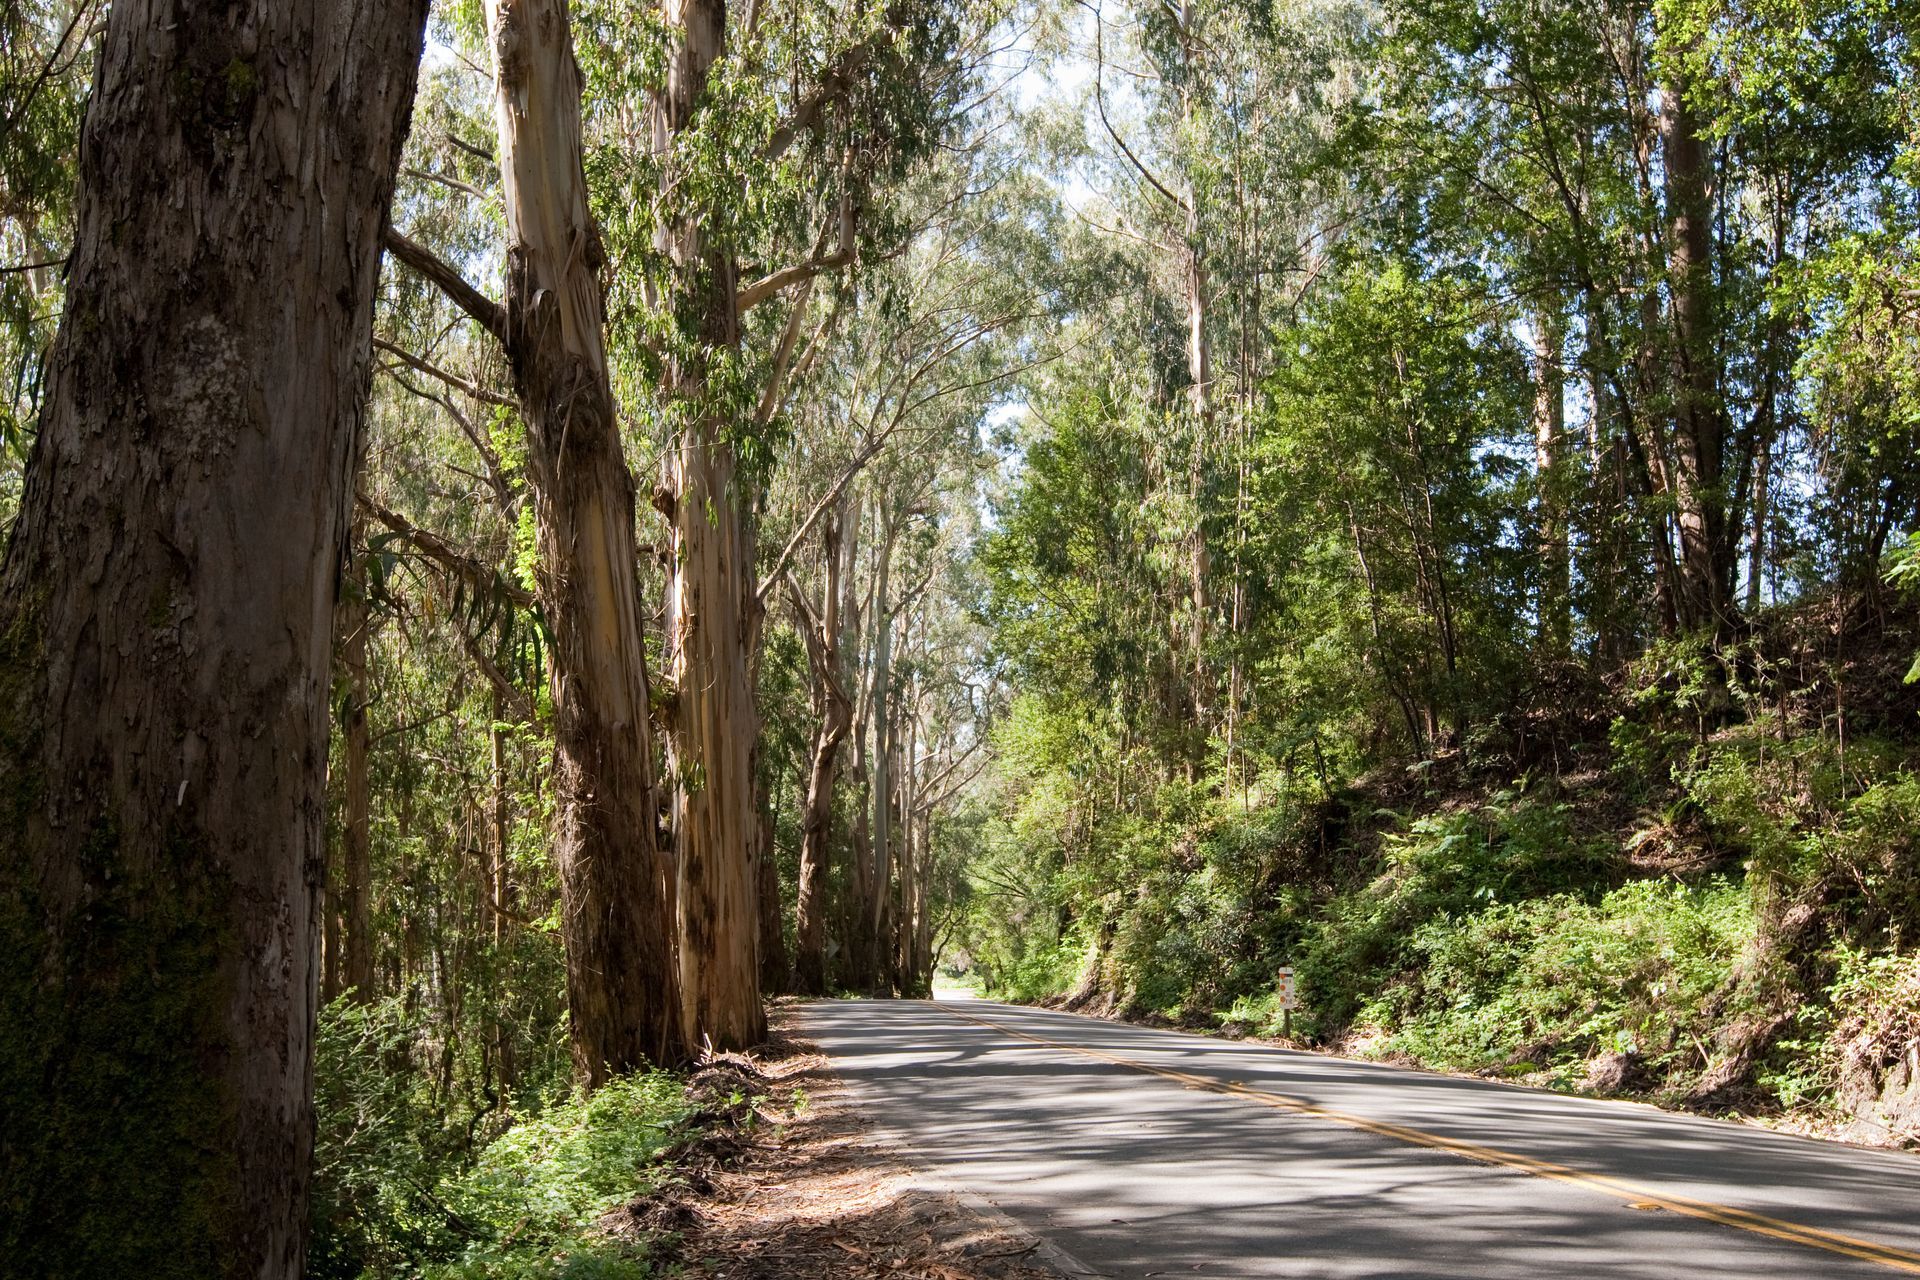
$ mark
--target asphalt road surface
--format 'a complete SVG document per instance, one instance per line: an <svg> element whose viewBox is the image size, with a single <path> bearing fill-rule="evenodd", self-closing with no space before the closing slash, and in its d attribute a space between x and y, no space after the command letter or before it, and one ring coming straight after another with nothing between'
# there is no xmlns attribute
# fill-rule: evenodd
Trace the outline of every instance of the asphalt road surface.
<svg viewBox="0 0 1920 1280"><path fill-rule="evenodd" d="M1064 1253L1085 1274L1119 1277L1472 1277L1476 1280L1535 1280L1540 1277L1879 1277L1920 1273L1920 1159L1662 1112L1639 1104L1584 1099L973 1000L815 1002L804 1009L806 1029L830 1056L879 1132L908 1151L935 1187L983 1198Z"/></svg>

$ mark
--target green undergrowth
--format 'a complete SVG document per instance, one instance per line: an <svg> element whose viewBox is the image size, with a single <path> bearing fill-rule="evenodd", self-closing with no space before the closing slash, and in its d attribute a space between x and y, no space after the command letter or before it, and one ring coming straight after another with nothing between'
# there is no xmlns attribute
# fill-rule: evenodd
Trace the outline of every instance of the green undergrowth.
<svg viewBox="0 0 1920 1280"><path fill-rule="evenodd" d="M599 1216L653 1190L670 1172L666 1157L696 1121L681 1078L662 1072L618 1077L587 1097L559 1090L522 1099L515 1115L442 1109L422 1088L420 1072L403 1069L410 1056L429 1048L400 999L361 1006L342 1000L322 1011L317 1058L318 1118L309 1275L372 1280L638 1280L658 1274L644 1244L599 1233L593 1226Z"/></svg>
<svg viewBox="0 0 1920 1280"><path fill-rule="evenodd" d="M1299 1001L1284 1025L1301 1042L1415 1064L1750 1114L1788 1115L1870 1140L1908 1140L1920 1114L1920 1066L1902 1065L1920 1042L1920 727L1895 675L1877 688L1884 714L1857 710L1841 733L1819 679L1778 679L1756 655L1721 660L1679 645L1652 651L1598 719L1603 735L1568 753L1578 769L1512 772L1513 757L1457 751L1437 760L1378 769L1345 786L1271 775L1227 796L1175 780L1134 804L1095 810L1067 840L1024 818L1072 813L1041 783L989 840L966 946L992 994L1236 1034L1280 1035L1277 970L1294 969Z"/></svg>

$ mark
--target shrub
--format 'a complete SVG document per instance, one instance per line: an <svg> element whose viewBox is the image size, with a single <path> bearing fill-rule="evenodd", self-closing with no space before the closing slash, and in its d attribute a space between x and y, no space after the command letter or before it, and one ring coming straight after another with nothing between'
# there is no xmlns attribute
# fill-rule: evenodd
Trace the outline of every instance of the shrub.
<svg viewBox="0 0 1920 1280"><path fill-rule="evenodd" d="M432 1073L408 1068L409 1059L425 1047L417 1022L400 998L363 1005L341 1000L321 1011L316 1052L317 1131L309 1275L320 1278L421 1276L441 1280L624 1280L650 1275L641 1252L590 1232L596 1217L651 1188L659 1159L690 1112L678 1079L663 1072L611 1080L589 1097L563 1097L510 1127L468 1156L465 1127L448 1123L419 1082Z"/></svg>
<svg viewBox="0 0 1920 1280"><path fill-rule="evenodd" d="M470 1169L445 1181L438 1196L469 1237L448 1265L426 1267L424 1274L437 1280L505 1280L509 1277L565 1277L569 1280L619 1280L651 1274L642 1258L624 1245L590 1236L596 1218L651 1189L658 1178L657 1162L690 1112L677 1077L656 1071L612 1080L588 1097L572 1099L515 1126L487 1147Z"/></svg>
<svg viewBox="0 0 1920 1280"><path fill-rule="evenodd" d="M315 1081L316 1135L310 1214L309 1274L319 1280L344 1280L366 1273L381 1274L448 1246L450 1223L431 1202L430 1190L452 1159L442 1121L419 1083L423 1074L406 1069L419 1038L419 1025L400 997L362 1005L344 997L321 1009L317 1024Z"/></svg>
<svg viewBox="0 0 1920 1280"><path fill-rule="evenodd" d="M1428 961L1418 938L1432 922L1457 920L1507 904L1563 894L1576 901L1602 892L1617 874L1613 850L1607 843L1575 838L1565 805L1535 800L1516 792L1503 792L1479 809L1444 812L1415 820L1406 831L1383 838L1383 873L1362 889L1334 897L1301 938L1297 967L1307 1011L1300 1024L1310 1032L1321 1035L1358 1017L1369 1022L1398 1015L1406 1006L1412 973Z"/></svg>
<svg viewBox="0 0 1920 1280"><path fill-rule="evenodd" d="M1674 1068L1697 1052L1694 1045L1713 1030L1696 1024L1753 932L1753 917L1745 890L1723 879L1693 887L1657 881L1635 881L1591 904L1567 895L1491 907L1473 916L1438 918L1419 929L1414 942L1423 962L1387 1012L1394 1033L1385 1046L1446 1067L1568 1068L1603 1050L1633 1055L1653 1070Z"/></svg>

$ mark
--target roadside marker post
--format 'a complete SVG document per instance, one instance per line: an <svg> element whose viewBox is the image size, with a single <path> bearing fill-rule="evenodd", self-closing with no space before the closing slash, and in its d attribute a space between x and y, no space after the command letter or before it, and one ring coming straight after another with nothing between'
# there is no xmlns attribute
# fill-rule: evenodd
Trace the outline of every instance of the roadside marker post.
<svg viewBox="0 0 1920 1280"><path fill-rule="evenodd" d="M1291 1013L1298 1006L1294 972L1291 966L1283 966L1277 972L1277 992L1282 1013L1282 1037L1291 1038Z"/></svg>

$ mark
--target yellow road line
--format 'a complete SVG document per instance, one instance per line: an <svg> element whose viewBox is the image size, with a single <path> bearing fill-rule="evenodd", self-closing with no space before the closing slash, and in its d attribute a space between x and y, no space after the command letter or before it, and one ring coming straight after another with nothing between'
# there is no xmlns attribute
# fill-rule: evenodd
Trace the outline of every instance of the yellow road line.
<svg viewBox="0 0 1920 1280"><path fill-rule="evenodd" d="M1188 1087L1242 1098L1278 1110L1322 1119L1395 1140L1448 1152L1478 1161L1597 1191L1632 1203L1635 1208L1655 1207L1694 1218L1920 1275L1920 1253L1779 1219L1748 1210L1693 1199L1563 1165L1357 1115L1240 1084L1216 1080L1034 1035L997 1021L961 1013L947 1005L927 1001L951 1016L1033 1043L1182 1083Z"/></svg>

